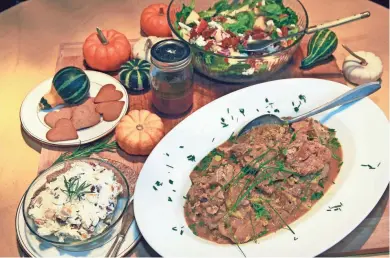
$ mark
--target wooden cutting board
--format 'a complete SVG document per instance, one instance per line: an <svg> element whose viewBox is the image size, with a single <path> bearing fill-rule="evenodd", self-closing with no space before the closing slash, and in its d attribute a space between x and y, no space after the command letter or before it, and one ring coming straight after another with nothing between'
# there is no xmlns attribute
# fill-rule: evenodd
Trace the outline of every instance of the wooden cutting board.
<svg viewBox="0 0 390 258"><path fill-rule="evenodd" d="M388 189L376 207L366 219L349 235L342 241L323 254L327 256L335 256L389 251L389 226L388 219L389 215L388 202ZM195 74L194 83L194 103L192 109L186 114L180 117L167 117L161 115L166 129L166 133L193 112L210 102L224 95L250 85L248 84L233 85L212 81L198 74ZM306 54L306 48L307 42L304 41L288 65L273 77L273 80L288 78L317 78L330 80L342 83L345 83L344 78L337 65L335 60L331 60L327 63L316 67L307 71L302 71L299 67L301 60ZM67 66L74 66L86 69L82 53L82 43L65 43L60 45L59 54L55 71ZM98 154L104 158L108 158L122 163L132 168L139 173L146 158L142 156L131 156L119 150L118 153L104 153ZM42 145L38 171L42 171L51 165L59 156L62 152L72 150L72 148L59 148L40 144ZM158 113L151 105L151 91L142 95L129 95L130 105L128 110L139 109L147 109L153 112ZM155 256L156 254L143 239L129 255L138 257L141 256ZM117 78L117 73L112 73L111 75ZM137 40L130 40L131 44Z"/></svg>

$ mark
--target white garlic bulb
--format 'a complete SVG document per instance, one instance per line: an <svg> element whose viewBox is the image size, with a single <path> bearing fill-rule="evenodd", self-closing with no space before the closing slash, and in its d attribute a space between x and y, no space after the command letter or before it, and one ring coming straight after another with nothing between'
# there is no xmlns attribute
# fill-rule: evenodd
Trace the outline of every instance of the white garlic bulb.
<svg viewBox="0 0 390 258"><path fill-rule="evenodd" d="M347 56L344 61L342 70L346 79L352 83L360 85L361 84L377 81L381 77L383 70L383 65L380 58L374 54L370 52L360 51L355 52L355 54L366 60L367 64L362 64L362 62L355 57L351 55Z"/></svg>

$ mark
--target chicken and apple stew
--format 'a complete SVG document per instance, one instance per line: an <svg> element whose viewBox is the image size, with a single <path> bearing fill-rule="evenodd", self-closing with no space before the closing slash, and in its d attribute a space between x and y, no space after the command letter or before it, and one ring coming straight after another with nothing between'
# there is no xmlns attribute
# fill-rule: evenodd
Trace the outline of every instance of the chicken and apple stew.
<svg viewBox="0 0 390 258"><path fill-rule="evenodd" d="M342 151L334 129L327 128L311 118L291 125L292 126L269 125L258 127L243 135L238 138L232 137L226 142L213 150L204 158L200 162L190 174L192 185L187 194L187 200L184 208L186 220L189 227L195 235L220 244L243 243L257 239L262 236L282 228L294 230L288 225L307 212L324 194L335 178L342 164Z"/></svg>

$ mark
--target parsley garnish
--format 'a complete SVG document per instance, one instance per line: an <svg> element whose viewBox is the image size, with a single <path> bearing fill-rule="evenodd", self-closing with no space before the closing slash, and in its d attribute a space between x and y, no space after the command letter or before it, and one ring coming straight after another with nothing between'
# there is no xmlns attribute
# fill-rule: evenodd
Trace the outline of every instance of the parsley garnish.
<svg viewBox="0 0 390 258"><path fill-rule="evenodd" d="M169 180L169 183L172 184L173 184L173 180Z"/></svg>
<svg viewBox="0 0 390 258"><path fill-rule="evenodd" d="M240 110L239 108L239 112L244 116L245 116L245 111L242 107Z"/></svg>
<svg viewBox="0 0 390 258"><path fill-rule="evenodd" d="M164 184L159 181L156 181L155 185L158 186L162 186Z"/></svg>
<svg viewBox="0 0 390 258"><path fill-rule="evenodd" d="M229 158L233 163L238 164L239 163L237 158L234 154L233 152Z"/></svg>
<svg viewBox="0 0 390 258"><path fill-rule="evenodd" d="M172 229L173 231L177 231L177 227L173 227Z"/></svg>
<svg viewBox="0 0 390 258"><path fill-rule="evenodd" d="M290 143L291 143L296 140L296 133L294 132L291 138Z"/></svg>
<svg viewBox="0 0 390 258"><path fill-rule="evenodd" d="M265 98L265 102L268 103L269 102L268 98Z"/></svg>
<svg viewBox="0 0 390 258"><path fill-rule="evenodd" d="M167 165L166 166L170 168L175 168L173 166Z"/></svg>
<svg viewBox="0 0 390 258"><path fill-rule="evenodd" d="M321 179L320 179L318 183L318 185L322 188L324 188L324 182L323 181L325 180Z"/></svg>
<svg viewBox="0 0 390 258"><path fill-rule="evenodd" d="M229 126L228 124L222 121L221 120L221 124L224 129L226 127Z"/></svg>
<svg viewBox="0 0 390 258"><path fill-rule="evenodd" d="M186 157L188 158L187 159L190 161L195 162L196 160L195 161L195 156L194 155L190 155Z"/></svg>
<svg viewBox="0 0 390 258"><path fill-rule="evenodd" d="M155 185L154 187L153 185L153 188L156 192L158 190Z"/></svg>
<svg viewBox="0 0 390 258"><path fill-rule="evenodd" d="M361 164L362 167L368 167L370 169L376 169L376 168L369 164Z"/></svg>
<svg viewBox="0 0 390 258"><path fill-rule="evenodd" d="M170 197L168 197L168 201L171 202L172 202L172 198Z"/></svg>
<svg viewBox="0 0 390 258"><path fill-rule="evenodd" d="M302 94L298 96L299 99L304 101L306 104L306 99L305 95L302 95Z"/></svg>
<svg viewBox="0 0 390 258"><path fill-rule="evenodd" d="M234 135L234 133L233 131L231 135L228 140L228 141L233 143L237 143L236 138Z"/></svg>
<svg viewBox="0 0 390 258"><path fill-rule="evenodd" d="M196 224L195 223L190 225L189 226L190 230L192 231L194 235L198 235L198 234L196 230Z"/></svg>
<svg viewBox="0 0 390 258"><path fill-rule="evenodd" d="M271 218L271 217L269 213L266 208L262 205L258 203L252 203L252 206L255 212L256 216L257 219L263 217L264 217L268 220L272 219Z"/></svg>
<svg viewBox="0 0 390 258"><path fill-rule="evenodd" d="M184 148L184 146L179 146L179 148Z"/></svg>
<svg viewBox="0 0 390 258"><path fill-rule="evenodd" d="M275 113L279 113L280 112L279 109L275 109L274 111Z"/></svg>
<svg viewBox="0 0 390 258"><path fill-rule="evenodd" d="M325 211L333 211L331 210L336 211L341 211L341 207L344 205L340 202L340 204L338 205L332 206L328 206L328 209Z"/></svg>
<svg viewBox="0 0 390 258"><path fill-rule="evenodd" d="M319 192L314 192L311 197L311 200L316 200L320 199L323 195L323 192L321 191Z"/></svg>

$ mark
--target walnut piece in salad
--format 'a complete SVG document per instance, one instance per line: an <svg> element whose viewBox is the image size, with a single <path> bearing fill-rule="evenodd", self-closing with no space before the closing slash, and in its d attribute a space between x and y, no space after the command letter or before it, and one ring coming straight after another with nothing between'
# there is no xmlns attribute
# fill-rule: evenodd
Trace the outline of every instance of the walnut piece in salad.
<svg viewBox="0 0 390 258"><path fill-rule="evenodd" d="M198 12L194 11L195 5L193 1L189 6L183 5L181 11L176 14L176 28L183 39L207 51L223 55L227 57L244 57L248 55L243 50L250 40L272 39L282 37L298 32L299 29L297 24L298 20L297 14L290 8L283 5L283 0L244 0L238 4L229 3L228 0L220 0L208 9ZM283 40L265 50L265 53L270 53L289 46L294 43L295 37L287 40Z"/></svg>
<svg viewBox="0 0 390 258"><path fill-rule="evenodd" d="M32 199L28 209L28 215L31 217L38 228L37 233L42 236L53 235L57 237L59 242L63 242L67 239L78 240L85 240L100 233L111 224L112 215L117 205L117 199L123 190L121 184L117 182L116 178L113 171L93 163L83 162L79 162L73 163L60 173L56 173L56 177L49 179L45 186L37 191Z"/></svg>

